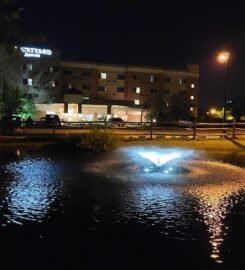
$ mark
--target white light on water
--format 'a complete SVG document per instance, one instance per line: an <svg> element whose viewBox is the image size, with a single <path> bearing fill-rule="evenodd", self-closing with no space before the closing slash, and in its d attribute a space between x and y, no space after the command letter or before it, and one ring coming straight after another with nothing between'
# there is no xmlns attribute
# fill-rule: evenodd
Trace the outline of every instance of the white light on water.
<svg viewBox="0 0 245 270"><path fill-rule="evenodd" d="M140 156L149 160L154 164L159 167L160 167L168 162L172 160L180 157L181 155L181 153L179 152L175 152L169 153L163 154L165 153L154 151L156 152L150 151L151 152L143 151L141 152L139 152L139 154Z"/></svg>

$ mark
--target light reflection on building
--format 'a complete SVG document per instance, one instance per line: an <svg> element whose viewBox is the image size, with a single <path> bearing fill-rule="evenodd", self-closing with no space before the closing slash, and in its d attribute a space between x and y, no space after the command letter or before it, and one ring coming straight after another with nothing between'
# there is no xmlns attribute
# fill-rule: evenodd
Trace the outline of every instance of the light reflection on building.
<svg viewBox="0 0 245 270"><path fill-rule="evenodd" d="M37 160L33 159L31 160L23 160L19 162L12 163L7 166L7 171L11 174L12 180L7 187L7 197L6 199L10 213L8 221L18 223L24 220L40 220L45 217L49 210L51 205L56 199L61 188L61 185L57 178L58 171L53 161L47 159L45 160Z"/></svg>

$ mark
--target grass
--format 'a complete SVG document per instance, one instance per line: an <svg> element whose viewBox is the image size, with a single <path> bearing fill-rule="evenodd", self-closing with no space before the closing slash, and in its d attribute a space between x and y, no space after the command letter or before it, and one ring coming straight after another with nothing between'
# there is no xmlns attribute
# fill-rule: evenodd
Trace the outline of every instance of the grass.
<svg viewBox="0 0 245 270"><path fill-rule="evenodd" d="M128 146L153 146L151 145L162 147L173 147L190 148L199 150L212 151L234 151L245 152L245 139L238 139L234 140L230 139L199 139L195 140L181 139L155 139L151 140L147 139L143 140L135 139L120 139L116 140L109 134L105 136L99 132L95 132L89 136L85 135L79 141L84 148L86 148L86 145L93 150L94 149L104 148L105 145L108 145L108 150L110 149ZM7 147L41 147L46 145L60 143L70 139L66 136L53 137L43 136L25 137L4 136L0 136L0 148Z"/></svg>
<svg viewBox="0 0 245 270"><path fill-rule="evenodd" d="M129 141L124 140L119 142L118 147L131 146L150 146L152 145L162 147L173 147L190 148L199 150L214 151L244 151L245 153L245 139L234 140L224 139L208 139L196 140L174 139L157 139L153 140L127 140Z"/></svg>

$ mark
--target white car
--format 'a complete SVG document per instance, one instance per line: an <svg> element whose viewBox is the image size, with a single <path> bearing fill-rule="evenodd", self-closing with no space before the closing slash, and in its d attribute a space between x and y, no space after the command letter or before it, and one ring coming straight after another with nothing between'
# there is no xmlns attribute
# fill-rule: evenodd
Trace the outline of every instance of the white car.
<svg viewBox="0 0 245 270"><path fill-rule="evenodd" d="M191 128L193 125L193 121L192 121L188 119L180 119L178 123L179 123L179 127L187 127Z"/></svg>
<svg viewBox="0 0 245 270"><path fill-rule="evenodd" d="M110 119L106 122L106 126L109 128L125 128L126 126L126 122L124 122L121 118L115 117L111 118L108 118Z"/></svg>

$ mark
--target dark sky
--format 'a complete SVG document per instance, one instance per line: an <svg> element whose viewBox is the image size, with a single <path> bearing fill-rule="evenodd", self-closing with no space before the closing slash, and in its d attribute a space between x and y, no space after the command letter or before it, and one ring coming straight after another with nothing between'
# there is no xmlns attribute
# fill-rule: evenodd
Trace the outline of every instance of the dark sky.
<svg viewBox="0 0 245 270"><path fill-rule="evenodd" d="M89 59L109 63L161 66L181 68L187 63L200 64L200 106L205 107L217 104L222 106L224 91L225 71L223 65L216 63L216 56L219 51L225 49L230 51L232 56L229 67L229 77L228 92L230 97L245 95L245 15L245 4L241 1L223 1L219 0L205 1L180 1L174 0L168 1L110 0L90 0L86 1L80 0L42 0L38 1L30 0L22 0L24 10L22 14L21 25L28 32L32 34L42 34L47 37L46 46L62 49L63 59Z"/></svg>

